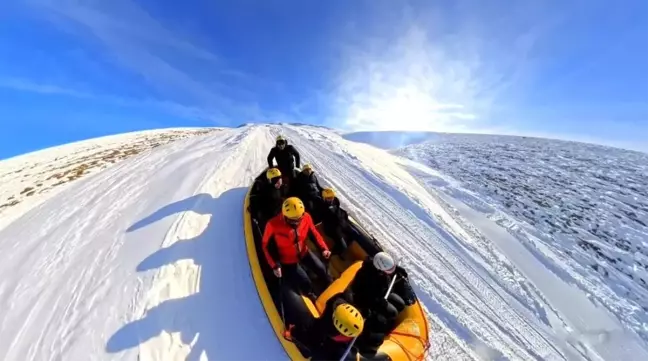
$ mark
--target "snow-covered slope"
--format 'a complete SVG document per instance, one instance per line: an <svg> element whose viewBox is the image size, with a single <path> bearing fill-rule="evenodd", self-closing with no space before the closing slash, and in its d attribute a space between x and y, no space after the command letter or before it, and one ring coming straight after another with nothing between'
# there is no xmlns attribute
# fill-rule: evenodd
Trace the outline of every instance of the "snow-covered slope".
<svg viewBox="0 0 648 361"><path fill-rule="evenodd" d="M578 287L597 305L608 310L648 342L648 154L580 143L520 137L484 136L462 136L440 142L418 144L398 149L394 153L428 165L443 173L433 175L419 174L422 180L453 203L460 199L466 212L477 212L505 228L516 240L564 281Z"/></svg>
<svg viewBox="0 0 648 361"><path fill-rule="evenodd" d="M360 132L352 132L343 134L344 138L355 142L368 144L383 149L392 149L425 142L434 141L438 139L442 139L446 135L442 133L430 132L402 131L364 131Z"/></svg>
<svg viewBox="0 0 648 361"><path fill-rule="evenodd" d="M144 131L109 136L67 144L38 151L0 161L0 229L18 216L66 188L71 183L90 174L103 170L123 160L135 155L180 139L202 135L219 129L217 128L172 128L168 129Z"/></svg>
<svg viewBox="0 0 648 361"><path fill-rule="evenodd" d="M348 141L326 128L293 125L277 126L249 125L184 139L132 156L100 172L83 177L29 209L8 208L1 217L11 217L0 230L0 310L0 360L275 360L287 358L269 325L251 279L243 238L242 211L244 195L253 177L264 167L266 156L276 134L285 134L301 153L303 162L311 162L322 181L337 188L344 206L406 264L432 324L430 359L589 359L648 360L648 346L605 308L595 306L578 287L552 276L555 271L549 264L534 262L513 239L504 239L502 228L455 203L453 208L434 186L435 170L366 145Z"/></svg>

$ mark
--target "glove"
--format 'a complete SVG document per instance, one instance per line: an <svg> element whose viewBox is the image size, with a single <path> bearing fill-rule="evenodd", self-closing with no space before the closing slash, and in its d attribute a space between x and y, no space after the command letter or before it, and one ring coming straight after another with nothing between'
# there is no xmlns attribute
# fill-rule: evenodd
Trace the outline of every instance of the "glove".
<svg viewBox="0 0 648 361"><path fill-rule="evenodd" d="M281 267L275 267L273 270L274 275L278 278L281 278L282 276L282 272Z"/></svg>
<svg viewBox="0 0 648 361"><path fill-rule="evenodd" d="M406 270L403 268L399 266L397 266L396 271L396 275L397 273L399 277L406 279L408 278L408 274Z"/></svg>

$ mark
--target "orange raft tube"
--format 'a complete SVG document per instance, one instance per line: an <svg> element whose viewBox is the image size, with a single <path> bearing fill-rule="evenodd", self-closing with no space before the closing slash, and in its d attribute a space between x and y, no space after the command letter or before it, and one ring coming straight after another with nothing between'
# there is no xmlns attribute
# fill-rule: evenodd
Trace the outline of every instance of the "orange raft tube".
<svg viewBox="0 0 648 361"><path fill-rule="evenodd" d="M253 278L262 304L276 335L290 359L294 361L304 361L309 359L298 345L283 337L284 325L280 311L279 298L284 297L282 302L286 318L290 314L304 316L304 312L310 313L309 317L319 317L328 299L338 292L345 289L353 279L364 259L382 250L377 241L352 220L352 227L365 237L358 237L350 242L345 252L345 262L337 255L332 255L329 265L329 271L335 280L319 296L314 305L308 298L294 294L298 299L297 303L286 301L285 296L279 296L279 283L266 263L261 250L261 229L253 220L248 210L251 187L245 199L244 210L244 219L246 246ZM371 355L350 353L346 360L387 361L416 361L423 360L429 347L429 329L426 317L418 299L415 297L398 316L395 328L387 335L376 353ZM323 232L319 224L317 227L331 246L332 242ZM315 246L309 241L309 246L315 251ZM298 303L301 307L291 307Z"/></svg>

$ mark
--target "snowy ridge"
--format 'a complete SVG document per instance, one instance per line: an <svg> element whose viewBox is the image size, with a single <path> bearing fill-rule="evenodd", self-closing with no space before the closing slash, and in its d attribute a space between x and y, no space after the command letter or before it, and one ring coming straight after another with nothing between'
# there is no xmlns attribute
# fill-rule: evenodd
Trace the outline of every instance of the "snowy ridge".
<svg viewBox="0 0 648 361"><path fill-rule="evenodd" d="M25 212L66 188L70 183L94 173L106 169L114 164L138 154L172 142L190 137L202 135L217 129L215 128L172 128L167 129L136 132L109 136L71 143L34 152L0 161L0 181L3 185L0 190L0 228ZM11 208L11 217L7 211Z"/></svg>
<svg viewBox="0 0 648 361"><path fill-rule="evenodd" d="M477 204L481 199L456 196L469 193L434 170L367 145L346 141L337 133L324 128L295 125L247 125L177 141L125 159L104 170L70 184L35 207L13 217L11 207L5 214L15 218L0 229L0 253L6 256L0 267L0 320L0 359L21 361L42 360L239 360L287 359L268 322L251 279L243 235L243 198L253 178L266 166L266 156L277 134L284 134L302 155L302 163L310 162L323 182L335 187L345 208L404 262L431 323L431 347L428 360L482 360L648 359L645 342L624 332L617 318L588 303L587 295L571 284L547 283L559 287L553 294L544 281L554 282L547 264L522 258L510 239L501 240L503 228L465 205ZM582 322L592 320L592 327Z"/></svg>

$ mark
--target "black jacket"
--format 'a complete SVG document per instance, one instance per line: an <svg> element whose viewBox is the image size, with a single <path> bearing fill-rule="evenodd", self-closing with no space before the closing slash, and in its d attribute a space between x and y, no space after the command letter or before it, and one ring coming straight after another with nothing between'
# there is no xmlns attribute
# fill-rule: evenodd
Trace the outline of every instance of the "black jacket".
<svg viewBox="0 0 648 361"><path fill-rule="evenodd" d="M300 167L300 155L296 149L291 145L287 144L283 150L282 150L275 146L270 151L267 157L268 167L271 168L273 167L273 159L275 159L277 163L278 168L283 171L292 171L296 167Z"/></svg>
<svg viewBox="0 0 648 361"><path fill-rule="evenodd" d="M298 340L307 344L311 351L321 356L326 355L333 358L339 358L348 346L348 342L337 342L334 337L340 335L334 325L332 316L335 309L339 304L346 303L353 303L352 295L348 289L333 296L327 301L323 314L318 318L314 319L310 326L295 327L292 334Z"/></svg>
<svg viewBox="0 0 648 361"><path fill-rule="evenodd" d="M384 297L389 287L391 281L394 274L390 275L385 274L374 267L372 257L364 260L362 265L351 284L350 288L354 296L354 300L359 308L364 309L372 308L376 305L384 301ZM407 277L406 271L398 265L395 272L401 280Z"/></svg>
<svg viewBox="0 0 648 361"><path fill-rule="evenodd" d="M307 175L303 172L300 172L298 175L296 180L297 184L297 194L302 197L321 197L321 193L323 188L320 184L318 179L314 172Z"/></svg>
<svg viewBox="0 0 648 361"><path fill-rule="evenodd" d="M288 188L283 184L278 190L266 179L264 173L263 178L258 178L256 179L250 194L250 208L249 210L253 217L261 215L266 220L277 214L281 211L281 207L284 200L288 194Z"/></svg>
<svg viewBox="0 0 648 361"><path fill-rule="evenodd" d="M340 203L339 198L335 197L332 203L323 202L321 207L324 207L322 214L322 220L325 227L329 227L338 226L344 229L349 226L348 214L345 210L340 207Z"/></svg>

